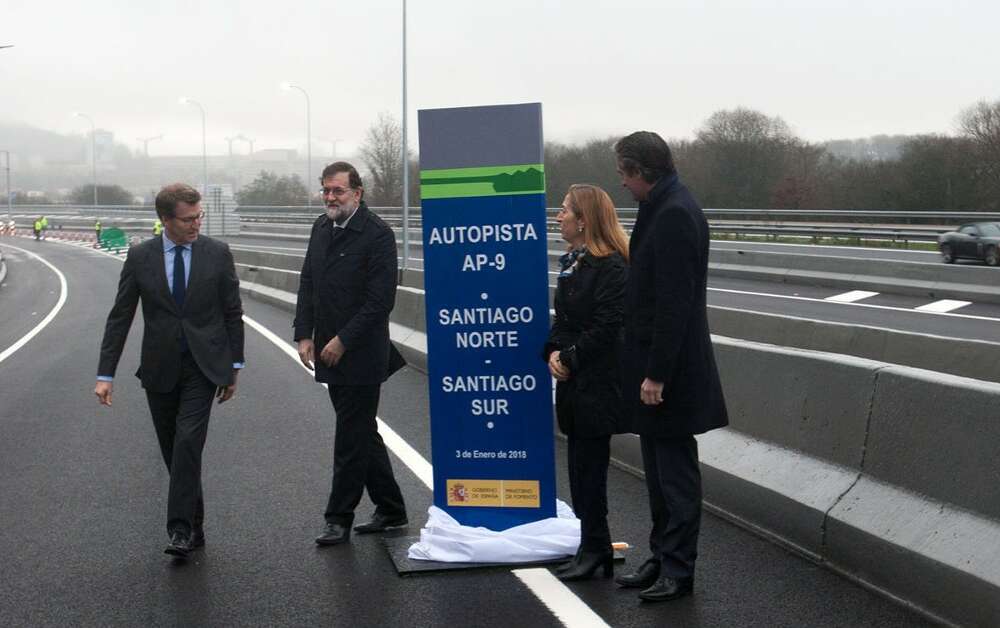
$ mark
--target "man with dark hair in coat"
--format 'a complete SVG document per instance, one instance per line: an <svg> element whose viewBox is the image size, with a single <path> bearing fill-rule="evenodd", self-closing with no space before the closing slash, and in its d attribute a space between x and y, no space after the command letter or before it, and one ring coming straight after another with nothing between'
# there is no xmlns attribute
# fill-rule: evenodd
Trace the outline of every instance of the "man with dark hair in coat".
<svg viewBox="0 0 1000 628"><path fill-rule="evenodd" d="M162 455L170 474L167 514L167 529L170 540L165 552L181 559L206 543L203 530L204 504L201 481L202 453L206 438L213 395L222 403L235 395L238 370L244 366L244 332L241 301L233 257L227 244L199 234L203 214L198 190L179 182L163 188L155 199L156 210L165 227L164 233L130 249L121 272L117 296L106 323L95 390L100 404L112 405L112 382L138 303L142 302L144 328L138 376L146 393Z"/></svg>
<svg viewBox="0 0 1000 628"><path fill-rule="evenodd" d="M327 210L313 225L301 273L294 328L300 359L306 367L315 370L316 381L326 383L336 416L333 481L325 512L326 528L315 540L318 545L335 545L348 542L356 508L366 487L376 509L371 521L353 528L360 535L402 527L408 524L403 497L396 482L384 442L377 430L376 416L381 383L406 363L389 340L388 318L395 301L397 271L396 240L390 227L367 207L363 199L363 185L357 170L348 162L334 162L321 172L322 192Z"/></svg>
<svg viewBox="0 0 1000 628"><path fill-rule="evenodd" d="M659 135L641 130L623 138L614 145L619 176L640 206L629 244L630 268L625 301L623 396L635 433L639 433L653 525L650 535L651 557L633 573L615 579L621 586L641 588L640 598L647 601L671 600L692 593L702 499L696 435L729 424L707 321L706 290L709 244L708 224L698 203L678 178L669 147Z"/></svg>

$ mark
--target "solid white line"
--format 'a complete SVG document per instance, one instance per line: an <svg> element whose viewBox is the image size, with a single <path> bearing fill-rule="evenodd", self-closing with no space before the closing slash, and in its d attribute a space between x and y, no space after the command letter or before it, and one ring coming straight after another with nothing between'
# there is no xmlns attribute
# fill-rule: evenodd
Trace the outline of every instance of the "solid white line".
<svg viewBox="0 0 1000 628"><path fill-rule="evenodd" d="M432 465L382 420L376 417L379 432L386 444L415 475L429 488L433 489L433 472ZM243 320L288 356L305 371L311 374L312 372L302 364L297 352L293 347L267 328L248 316L244 315Z"/></svg>
<svg viewBox="0 0 1000 628"><path fill-rule="evenodd" d="M825 299L827 301L850 303L875 296L876 296L880 293L860 290L854 290L845 293L832 296Z"/></svg>
<svg viewBox="0 0 1000 628"><path fill-rule="evenodd" d="M26 344L39 333L52 321L62 308L68 296L68 288L66 279L62 272L49 262L40 256L30 251L11 245L5 245L8 247L22 252L37 259L47 266L58 276L60 283L60 296L54 308L31 330L24 336L0 354L0 364Z"/></svg>
<svg viewBox="0 0 1000 628"><path fill-rule="evenodd" d="M712 245L720 244L733 245L730 247L718 247L722 249L728 248L733 249L747 248L745 250L752 250L746 245L755 246L778 247L798 247L802 248L807 247L814 249L827 249L861 251L886 251L896 253L901 253L914 256L928 256L939 257L939 253L933 251L929 251L913 249L894 249L886 247L872 247L837 245L815 245L795 243L762 242L748 241L718 240L711 240ZM802 253L809 256L812 253ZM881 258L870 258L873 259L883 259Z"/></svg>
<svg viewBox="0 0 1000 628"><path fill-rule="evenodd" d="M550 610L564 625L576 628L607 628L608 624L604 621L545 568L511 570L520 579L544 606ZM433 490L433 466L381 419L376 417L379 431L386 445L429 489ZM258 322L245 315L244 321L276 346L306 371L310 372L302 363L293 347Z"/></svg>
<svg viewBox="0 0 1000 628"><path fill-rule="evenodd" d="M971 304L971 302L965 301L944 299L920 306L914 309L927 312L944 313L949 312L966 306Z"/></svg>
<svg viewBox="0 0 1000 628"><path fill-rule="evenodd" d="M576 628L608 628L608 624L555 577L549 570L540 568L518 569L512 571L525 585L564 625Z"/></svg>
<svg viewBox="0 0 1000 628"><path fill-rule="evenodd" d="M828 301L824 299L768 293L717 288L707 288L708 291L791 300L857 307L861 307L881 310L932 315L995 322L1000 322L1000 318L952 313L953 312L936 312L916 309L860 303L841 303Z"/></svg>

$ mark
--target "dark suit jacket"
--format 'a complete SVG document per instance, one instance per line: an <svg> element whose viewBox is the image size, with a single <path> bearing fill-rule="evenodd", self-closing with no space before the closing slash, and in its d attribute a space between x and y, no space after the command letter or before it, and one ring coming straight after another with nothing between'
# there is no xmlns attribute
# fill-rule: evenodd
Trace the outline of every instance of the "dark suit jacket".
<svg viewBox="0 0 1000 628"><path fill-rule="evenodd" d="M626 300L623 396L632 409L633 431L639 434L668 437L702 433L729 424L708 326L706 306L706 292L709 245L708 225L700 206L675 174L661 179L652 189L648 200L641 203L630 241L630 265ZM664 383L663 404L645 407L640 400L640 383L645 377Z"/></svg>
<svg viewBox="0 0 1000 628"><path fill-rule="evenodd" d="M391 228L362 202L343 230L334 238L333 223L323 214L314 223L300 277L294 328L294 340L313 338L315 345L315 376L317 381L337 385L365 385L380 384L406 363L389 340L389 315L394 305L398 267L395 238ZM339 363L331 368L323 364L319 355L325 345L337 335L347 349Z"/></svg>
<svg viewBox="0 0 1000 628"><path fill-rule="evenodd" d="M190 269L183 311L179 310L168 288L164 258L162 236L156 236L129 250L120 277L117 297L108 317L102 343L98 375L114 376L139 300L142 304L144 330L138 375L144 388L154 392L170 392L179 380L181 352L179 343L182 329L192 355L204 375L217 386L233 384L233 363L244 362L244 333L239 285L232 255L227 244L202 235L192 243Z"/></svg>
<svg viewBox="0 0 1000 628"><path fill-rule="evenodd" d="M600 258L585 254L578 259L573 273L559 277L554 299L555 317L542 355L547 361L553 351L560 350L560 362L570 369L570 380L556 383L556 413L560 428L565 434L580 438L590 438L622 432L619 426L622 412L620 368L624 298L627 275L627 264L621 255L616 252Z"/></svg>

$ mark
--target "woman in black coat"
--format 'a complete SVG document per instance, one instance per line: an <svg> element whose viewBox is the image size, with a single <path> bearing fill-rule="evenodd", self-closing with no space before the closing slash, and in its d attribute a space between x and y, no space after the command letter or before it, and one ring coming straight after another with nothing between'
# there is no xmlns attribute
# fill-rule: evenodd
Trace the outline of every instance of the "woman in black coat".
<svg viewBox="0 0 1000 628"><path fill-rule="evenodd" d="M621 428L620 355L627 268L628 239L619 222L611 199L602 188L589 185L572 185L557 216L563 238L569 245L569 252L561 258L561 270L554 299L555 318L543 354L556 381L556 411L559 427L568 437L568 467L573 507L581 522L581 544L576 557L556 573L561 580L577 580L589 578L602 566L605 578L612 574L612 550L607 518L606 488L611 434L624 432Z"/></svg>

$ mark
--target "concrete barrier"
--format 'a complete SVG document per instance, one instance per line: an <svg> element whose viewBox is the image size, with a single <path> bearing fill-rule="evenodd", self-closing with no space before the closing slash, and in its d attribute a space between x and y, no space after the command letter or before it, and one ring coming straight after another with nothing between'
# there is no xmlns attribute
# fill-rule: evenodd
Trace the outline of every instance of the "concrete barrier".
<svg viewBox="0 0 1000 628"><path fill-rule="evenodd" d="M831 512L827 535L830 561L862 579L923 604L962 625L1000 626L1000 457L996 456L1000 433L1000 384L991 383L903 367L889 367L879 370L873 393L871 416L862 476Z"/></svg>
<svg viewBox="0 0 1000 628"><path fill-rule="evenodd" d="M285 253L262 251L244 248L237 244L229 244L236 262L250 266L267 267L287 270L300 271L304 260L304 253Z"/></svg>
<svg viewBox="0 0 1000 628"><path fill-rule="evenodd" d="M801 551L868 586L904 600L933 617L961 625L996 626L1000 618L1000 459L995 454L1000 437L1000 384L947 375L863 359L713 337L732 422L730 428L699 436L706 500L713 509Z"/></svg>
<svg viewBox="0 0 1000 628"><path fill-rule="evenodd" d="M241 282L256 284L287 292L293 295L297 294L299 283L299 272L295 271L269 267L250 265L238 262L236 266L237 274Z"/></svg>
<svg viewBox="0 0 1000 628"><path fill-rule="evenodd" d="M400 286L397 290L395 305L392 314L392 321L406 328L426 334L426 327L424 294L423 290L404 286Z"/></svg>
<svg viewBox="0 0 1000 628"><path fill-rule="evenodd" d="M717 334L776 345L851 355L886 362L990 381L1000 382L1000 343L905 332L885 328L840 323L729 308L710 306L708 310L711 329Z"/></svg>
<svg viewBox="0 0 1000 628"><path fill-rule="evenodd" d="M713 340L730 415L731 428L700 436L707 501L742 520L751 522L812 557L823 557L825 515L856 479L861 470L872 384L878 363L847 357L779 347L715 336Z"/></svg>

